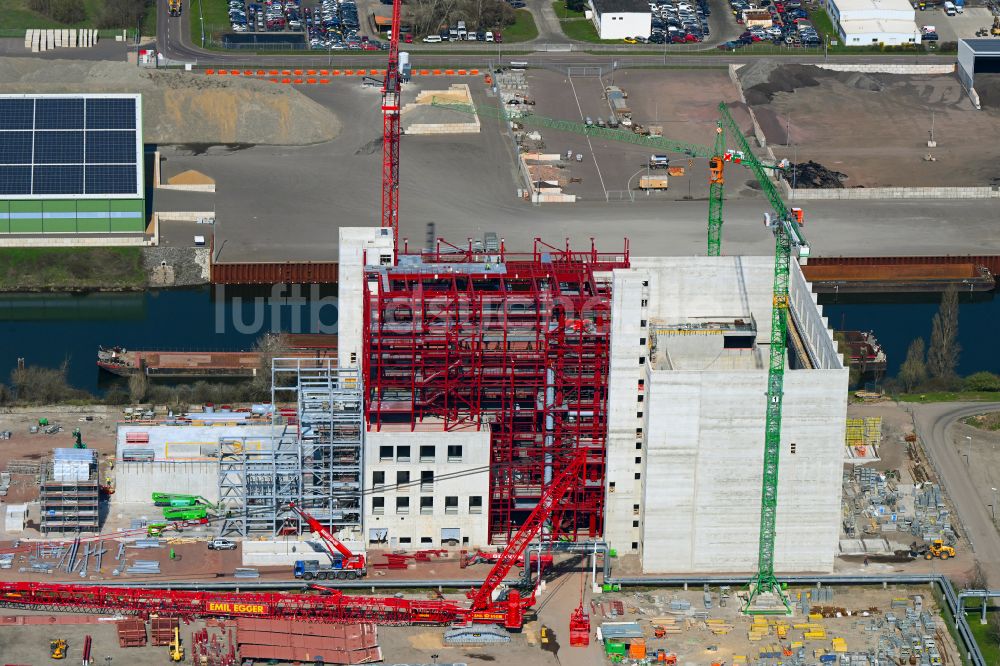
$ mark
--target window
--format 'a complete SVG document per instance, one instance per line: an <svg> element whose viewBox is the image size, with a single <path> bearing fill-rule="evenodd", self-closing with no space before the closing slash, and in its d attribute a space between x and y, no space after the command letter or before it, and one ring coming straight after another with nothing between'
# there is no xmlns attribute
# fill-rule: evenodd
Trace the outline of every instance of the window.
<svg viewBox="0 0 1000 666"><path fill-rule="evenodd" d="M639 379L638 381L638 385L640 388L644 388L644 379Z"/></svg>
<svg viewBox="0 0 1000 666"><path fill-rule="evenodd" d="M634 477L636 480L640 480L641 478L641 473L637 472L636 472L634 476Z"/></svg>
<svg viewBox="0 0 1000 666"><path fill-rule="evenodd" d="M435 446L433 445L421 445L419 449L419 458L420 462L434 462L436 457Z"/></svg>
<svg viewBox="0 0 1000 666"><path fill-rule="evenodd" d="M648 280L643 280L642 282L642 286L644 287L648 287L649 285L649 284Z"/></svg>
<svg viewBox="0 0 1000 666"><path fill-rule="evenodd" d="M634 528L638 528L639 526L639 521L636 520L632 522L633 529Z"/></svg>
<svg viewBox="0 0 1000 666"><path fill-rule="evenodd" d="M404 515L409 513L409 497L401 496L396 496L396 514Z"/></svg>
<svg viewBox="0 0 1000 666"><path fill-rule="evenodd" d="M639 344L642 345L646 345L647 341L647 338L641 336Z"/></svg>
<svg viewBox="0 0 1000 666"><path fill-rule="evenodd" d="M648 305L648 299L641 299L641 307L647 307Z"/></svg>
<svg viewBox="0 0 1000 666"><path fill-rule="evenodd" d="M445 496L445 514L458 514L458 496Z"/></svg>
<svg viewBox="0 0 1000 666"><path fill-rule="evenodd" d="M642 448L642 443L641 441L637 441L636 444L636 450L641 450Z"/></svg>
<svg viewBox="0 0 1000 666"><path fill-rule="evenodd" d="M433 514L433 497L420 497L420 513L423 515L429 515Z"/></svg>
<svg viewBox="0 0 1000 666"><path fill-rule="evenodd" d="M420 539L420 543L423 544L431 544L434 542L433 541L432 537L421 537Z"/></svg>
<svg viewBox="0 0 1000 666"><path fill-rule="evenodd" d="M411 537L400 537L399 540L399 544L402 545L406 544L407 545L411 543Z"/></svg>
<svg viewBox="0 0 1000 666"><path fill-rule="evenodd" d="M640 505L638 504L633 504L633 514L635 515L639 515L640 511Z"/></svg>
<svg viewBox="0 0 1000 666"><path fill-rule="evenodd" d="M373 486L377 487L385 484L385 471L374 471L372 475L372 482Z"/></svg>
<svg viewBox="0 0 1000 666"><path fill-rule="evenodd" d="M482 496L469 496L469 514L481 514L483 506L482 505Z"/></svg>
<svg viewBox="0 0 1000 666"><path fill-rule="evenodd" d="M636 551L638 550L638 542L632 542L631 545L631 550Z"/></svg>
<svg viewBox="0 0 1000 666"><path fill-rule="evenodd" d="M795 455L796 451L796 444L797 443L794 442L790 443L790 453Z"/></svg>
<svg viewBox="0 0 1000 666"><path fill-rule="evenodd" d="M637 418L642 418L643 416L643 412L641 411L637 411Z"/></svg>
<svg viewBox="0 0 1000 666"><path fill-rule="evenodd" d="M647 327L647 321L646 319L642 319L640 322L640 327L644 328Z"/></svg>
<svg viewBox="0 0 1000 666"><path fill-rule="evenodd" d="M380 265L385 266L392 266L392 256L389 254L380 254L379 259Z"/></svg>
<svg viewBox="0 0 1000 666"><path fill-rule="evenodd" d="M380 496L374 496L372 499L372 510L373 514L382 515L385 511L385 498Z"/></svg>
<svg viewBox="0 0 1000 666"><path fill-rule="evenodd" d="M410 471L396 471L396 483L397 487L402 486L409 484L410 480Z"/></svg>
<svg viewBox="0 0 1000 666"><path fill-rule="evenodd" d="M609 482L609 493L611 493L615 492L615 485L616 485L614 481L610 481L612 482Z"/></svg>
<svg viewBox="0 0 1000 666"><path fill-rule="evenodd" d="M636 436L637 438L641 438L643 435L643 429L641 428L637 428L636 431Z"/></svg>
<svg viewBox="0 0 1000 666"><path fill-rule="evenodd" d="M642 458L637 456L636 458L635 456L635 464L641 464Z"/></svg>
<svg viewBox="0 0 1000 666"><path fill-rule="evenodd" d="M396 458L397 462L408 462L410 459L410 446L398 446L396 452Z"/></svg>
<svg viewBox="0 0 1000 666"><path fill-rule="evenodd" d="M379 461L391 461L393 458L393 446L379 446Z"/></svg>
<svg viewBox="0 0 1000 666"><path fill-rule="evenodd" d="M357 356L356 352L351 352L350 355L350 363L352 366L357 364Z"/></svg>
<svg viewBox="0 0 1000 666"><path fill-rule="evenodd" d="M644 396L643 394L639 394L638 396L637 394L637 402L641 403L644 402Z"/></svg>
<svg viewBox="0 0 1000 666"><path fill-rule="evenodd" d="M645 364L646 359L644 356L640 356L639 359L639 365L641 365Z"/></svg>
<svg viewBox="0 0 1000 666"><path fill-rule="evenodd" d="M429 492L433 490L434 475L433 471L427 471L425 470L420 472L420 488L422 492Z"/></svg>
<svg viewBox="0 0 1000 666"><path fill-rule="evenodd" d="M447 458L448 462L460 462L463 457L463 445L448 445L447 450Z"/></svg>

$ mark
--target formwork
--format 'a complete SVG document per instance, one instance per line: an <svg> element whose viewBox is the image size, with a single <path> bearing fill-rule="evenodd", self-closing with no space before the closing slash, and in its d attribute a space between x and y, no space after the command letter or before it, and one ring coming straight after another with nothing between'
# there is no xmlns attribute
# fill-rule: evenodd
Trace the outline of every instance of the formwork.
<svg viewBox="0 0 1000 666"><path fill-rule="evenodd" d="M443 423L445 431L471 427L490 430L489 529L491 543L504 543L534 507L547 483L582 449L587 455L583 478L553 521L554 530L571 537L598 535L602 532L610 336L611 269L629 266L628 242L621 253L577 252L536 242L532 253L509 255L502 246L494 253L452 247L439 241L436 251L400 256L396 266L366 266L363 352L367 427L373 430L428 421Z"/></svg>
<svg viewBox="0 0 1000 666"><path fill-rule="evenodd" d="M129 619L127 620L121 620L116 623L119 642L120 647L124 648L133 647L141 647L146 645L147 637L145 624L143 620L135 619Z"/></svg>

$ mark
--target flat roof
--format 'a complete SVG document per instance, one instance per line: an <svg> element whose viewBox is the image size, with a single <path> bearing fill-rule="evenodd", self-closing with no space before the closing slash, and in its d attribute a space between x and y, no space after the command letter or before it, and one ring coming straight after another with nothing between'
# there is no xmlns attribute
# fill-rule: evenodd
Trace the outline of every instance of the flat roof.
<svg viewBox="0 0 1000 666"><path fill-rule="evenodd" d="M649 3L644 0L591 0L595 10L598 14L615 13L638 13L651 14Z"/></svg>
<svg viewBox="0 0 1000 666"><path fill-rule="evenodd" d="M978 55L1000 55L1000 38L980 38L976 39L964 39L959 41L965 44L969 47Z"/></svg>
<svg viewBox="0 0 1000 666"><path fill-rule="evenodd" d="M846 35L859 34L872 34L876 33L895 34L919 36L921 30L913 20L867 19L858 19L856 20L843 20L839 23Z"/></svg>
<svg viewBox="0 0 1000 666"><path fill-rule="evenodd" d="M845 11L859 10L903 11L912 13L915 11L910 3L906 0L832 0L842 15Z"/></svg>

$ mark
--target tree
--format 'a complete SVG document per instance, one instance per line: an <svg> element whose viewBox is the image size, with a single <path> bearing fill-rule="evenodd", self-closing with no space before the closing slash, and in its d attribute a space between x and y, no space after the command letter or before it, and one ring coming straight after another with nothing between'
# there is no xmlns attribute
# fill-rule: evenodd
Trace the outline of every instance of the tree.
<svg viewBox="0 0 1000 666"><path fill-rule="evenodd" d="M149 382L144 372L140 371L133 374L129 377L128 384L128 392L131 402L138 403L142 401L146 396L149 389Z"/></svg>
<svg viewBox="0 0 1000 666"><path fill-rule="evenodd" d="M925 344L923 339L919 337L912 341L908 349L906 358L900 368L898 379L903 385L906 392L910 391L915 387L923 383L927 380L927 367L924 359L925 355Z"/></svg>
<svg viewBox="0 0 1000 666"><path fill-rule="evenodd" d="M978 372L965 378L965 390L970 391L974 391L995 392L1000 391L1000 376L989 372Z"/></svg>
<svg viewBox="0 0 1000 666"><path fill-rule="evenodd" d="M64 24L71 24L80 22L86 19L86 11L82 0L52 0L52 11L51 15L54 20Z"/></svg>
<svg viewBox="0 0 1000 666"><path fill-rule="evenodd" d="M956 286L951 286L944 292L938 313L934 316L932 324L932 333L927 356L927 369L931 377L943 383L952 383L957 379L956 371L959 355L961 348L957 340L958 334L958 294Z"/></svg>
<svg viewBox="0 0 1000 666"><path fill-rule="evenodd" d="M256 342L255 351L260 355L260 362L257 370L257 374L253 379L253 389L260 399L270 399L272 374L271 370L274 359L288 353L288 342L286 334L265 334Z"/></svg>

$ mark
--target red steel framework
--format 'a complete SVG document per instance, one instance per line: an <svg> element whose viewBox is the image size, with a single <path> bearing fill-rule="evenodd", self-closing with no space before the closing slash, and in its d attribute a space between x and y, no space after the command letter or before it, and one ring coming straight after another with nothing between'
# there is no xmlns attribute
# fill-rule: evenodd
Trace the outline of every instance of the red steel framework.
<svg viewBox="0 0 1000 666"><path fill-rule="evenodd" d="M554 531L571 538L599 536L603 529L605 461L610 334L611 269L629 266L628 240L622 253L610 254L587 252L549 246L537 239L531 254L510 255L503 248L491 255L455 247L439 241L436 252L401 257L398 265L366 268L364 355L368 428L374 430L438 423L446 430L489 428L491 441L488 518L491 543L506 543L542 496L550 481L583 449L587 451L585 468L552 521Z"/></svg>

